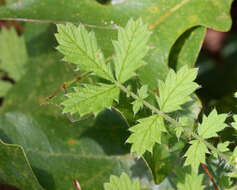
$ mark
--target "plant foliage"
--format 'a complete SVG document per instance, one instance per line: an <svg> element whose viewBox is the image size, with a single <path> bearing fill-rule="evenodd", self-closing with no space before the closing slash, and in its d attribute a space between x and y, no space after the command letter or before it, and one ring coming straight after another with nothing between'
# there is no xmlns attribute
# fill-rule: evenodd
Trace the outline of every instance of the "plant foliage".
<svg viewBox="0 0 237 190"><path fill-rule="evenodd" d="M167 132L165 125L164 119L167 120L177 127L182 127L179 123L166 114L177 111L182 110L182 106L192 100L191 96L198 87L198 84L194 82L197 75L198 70L185 66L181 68L176 72L171 69L167 75L165 81L159 80L158 85L159 94L156 98L160 110L156 108L144 100L149 94L146 86L142 86L138 91L138 95L133 93L122 84L135 75L135 71L142 66L142 61L148 50L147 42L150 34L146 25L142 24L141 18L138 21L130 20L125 28L120 28L118 32L118 41L113 41L115 52L113 58L115 71L114 69L116 81L112 75L113 71L104 73L111 73L112 85L100 84L100 86L86 85L83 87L74 88L75 92L67 94L68 99L63 102L64 108L64 112L76 113L77 112L82 115L92 112L96 114L106 108L112 106L113 99L118 101L119 91L121 90L130 95L134 98L133 107L133 112L136 114L144 105L152 111L153 115L145 118L139 119L137 124L128 130L132 133L126 142L132 144L131 148L131 152L135 152L138 156L142 156L146 151L153 152L153 148L156 143L162 144L162 133ZM218 136L217 132L219 132L225 128L226 114L220 114L214 109L207 117L204 115L202 123L197 126L197 134L189 129L185 131L195 138L189 142L191 145L185 154L186 159L184 165L191 165L192 169L192 175L187 175L185 179L185 183L177 185L179 189L189 189L191 184L196 183L196 188L203 189L202 182L202 176L197 176L200 163L205 163L207 153L210 153L209 147L214 154L226 151L228 144L223 148L221 144L217 147L218 152L207 144L206 139ZM69 35L64 31L69 31L73 30L70 35L78 36L82 36L88 34L86 30L80 26L76 28L74 25L58 25L57 41L62 44L62 40ZM85 38L88 43L85 43L81 40L76 40L79 46L84 45L84 49L91 49L90 45L96 42L94 35L86 35ZM71 56L78 55L73 51L66 52L62 46L58 49L64 54ZM111 180L115 188L125 184L120 184L119 179L112 177ZM76 62L73 60L84 60L83 56L75 58L67 58L66 61ZM120 179L123 183L128 183L128 178L123 175ZM87 61L87 68L93 67L94 61ZM75 49L77 48L68 44L67 49ZM104 77L98 71L93 72L100 77ZM86 70L84 66L78 68ZM177 137L180 138L180 131ZM106 185L107 189L110 186Z"/></svg>
<svg viewBox="0 0 237 190"><path fill-rule="evenodd" d="M113 0L103 5L98 1L80 1L76 3L72 0L65 1L47 0L43 3L39 1L22 0L21 2L9 1L0 9L0 18L36 21L43 22L38 24L26 23L24 35L20 36L12 29L8 30L4 29L0 32L0 78L9 77L18 83L14 86L4 80L0 81L0 96L5 96L0 117L0 156L0 183L9 184L21 189L74 189L72 181L78 179L82 190L141 190L151 190L156 182L158 190L210 189L217 183L220 188L234 189L236 184L237 149L233 141L220 135L230 128L234 134L227 137L235 137L237 122L237 115L233 115L233 123L229 125L227 115L214 109L199 122L201 102L194 93L200 87L195 81L199 70L193 67L205 36L206 26L218 30L227 31L231 25L229 11L232 0L215 1L181 0L165 2L161 0L141 0L119 1ZM212 166L223 162L226 167L220 175ZM71 64L59 64L61 56L53 49L58 42L57 50L63 55L63 61ZM52 34L55 32L54 26L44 22L57 22L56 42ZM184 167L183 172L179 172L179 167ZM50 105L57 105L62 111ZM153 178L151 183L150 172Z"/></svg>

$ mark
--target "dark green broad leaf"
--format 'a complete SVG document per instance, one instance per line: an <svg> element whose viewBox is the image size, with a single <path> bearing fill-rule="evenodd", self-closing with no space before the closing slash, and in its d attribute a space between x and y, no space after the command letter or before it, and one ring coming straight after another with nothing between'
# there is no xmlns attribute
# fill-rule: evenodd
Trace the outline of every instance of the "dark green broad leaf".
<svg viewBox="0 0 237 190"><path fill-rule="evenodd" d="M176 70L177 70L183 66L186 65L191 66L189 67L194 67L194 65L199 53L202 46L202 43L206 33L206 31L205 27L199 26L198 27L194 27L185 32L175 43L172 48L169 57L169 66Z"/></svg>
<svg viewBox="0 0 237 190"><path fill-rule="evenodd" d="M61 111L52 106L40 106L41 102L54 91L60 88L62 83L71 77L68 73L65 64L58 64L57 53L37 57L40 61L34 58L34 63L23 78L10 91L4 103L0 126L1 130L1 138L4 142L16 144L23 146L30 163L40 183L46 189L73 189L72 179L77 178L84 189L102 189L103 183L109 179L110 174L119 175L123 170L135 178L137 174L132 171L142 167L143 174L146 168L143 162L136 163L135 158L129 155L129 147L125 146L124 143L128 135L127 126L120 116L117 112L106 111L98 116L96 120L92 118L75 123L71 123L65 116L61 115ZM10 111L16 110L20 111L25 113L6 113Z"/></svg>
<svg viewBox="0 0 237 190"><path fill-rule="evenodd" d="M0 42L1 40L0 47L0 71L3 71L7 73L8 77L17 81L25 74L26 70L26 66L28 59L27 51L26 50L24 38L19 36L18 35L14 28L13 27L9 29L10 30L3 28L0 32Z"/></svg>
<svg viewBox="0 0 237 190"><path fill-rule="evenodd" d="M7 144L3 143L0 139L0 184L8 184L23 190L25 189L38 190L43 190L42 186L40 185L31 168L28 161L25 156L25 154L21 146Z"/></svg>
<svg viewBox="0 0 237 190"><path fill-rule="evenodd" d="M8 81L2 79L7 77L10 78L16 82L24 75L27 69L27 65L28 57L25 44L24 38L19 36L18 35L14 28L13 27L9 29L2 28L0 32L0 85L0 97L4 97L12 86L12 83Z"/></svg>
<svg viewBox="0 0 237 190"><path fill-rule="evenodd" d="M123 144L128 134L126 128L126 124L122 121L118 113L111 111L105 111L98 116L96 120L90 119L78 122L73 124L64 117L60 117L56 118L52 116L34 114L12 113L6 113L0 117L0 137L4 142L9 143L17 144L23 147L30 164L41 185L46 189L74 189L73 184L73 179L77 179L85 190L103 189L103 182L107 181L110 175L120 175L121 172L125 172L134 177L138 177L135 169L142 167L144 172L146 168L142 162L137 162L135 158L129 154L129 148ZM9 157L9 163L5 163L5 168L10 167L13 162L16 167L21 167L22 161L13 160ZM4 183L11 183L11 178L7 176L8 171L1 166L1 170L5 179ZM0 153L4 155L6 153L1 149ZM17 175L13 170L11 175ZM22 159L26 159L21 155Z"/></svg>
<svg viewBox="0 0 237 190"><path fill-rule="evenodd" d="M30 63L26 74L14 86L9 92L5 100L1 111L0 122L0 139L6 143L18 145L22 146L26 155L22 159L28 159L34 173L42 187L46 189L75 189L73 185L73 178L77 179L85 190L103 189L103 183L109 180L110 174L119 175L124 171L132 177L140 177L149 180L146 166L142 160L139 161L129 154L129 147L124 143L128 135L127 125L118 112L106 110L95 119L92 117L73 123L54 106L50 105L41 105L45 99L55 93L59 92L63 87L64 82L72 79L79 74L73 71L69 64L62 63L60 60L61 56L53 51L51 48L47 49L45 44L41 43L39 51L29 53L36 56L30 59ZM29 31L26 37L27 45L32 41L40 44L41 38L48 34L46 28L40 32L35 34ZM9 163L6 167L13 162L17 165L22 163L15 160L9 159ZM12 184L11 178L5 178L4 183ZM144 188L149 189L147 185L143 183ZM28 45L29 48L37 48ZM8 170L4 170L4 175Z"/></svg>
<svg viewBox="0 0 237 190"><path fill-rule="evenodd" d="M176 0L172 1L154 0L111 0L104 4L100 1L92 0L86 1L82 0L78 1L70 0L66 1L60 0L48 0L43 3L39 0L28 0L16 1L8 0L8 5L0 8L0 18L5 19L12 19L16 18L22 20L38 19L47 22L68 22L83 23L87 26L94 29L98 38L99 43L107 56L111 55L113 51L111 39L116 39L116 30L119 25L125 25L130 17L142 17L144 21L149 24L149 29L153 30L153 36L150 45L152 49L146 60L148 64L139 73L140 79L152 88L156 87L152 81L156 81L165 77L168 69L167 65L170 52L172 47L180 36L187 30L195 26L200 25L207 27L213 28L217 30L226 31L230 28L231 24L230 14L229 13L232 0L222 0L218 1L202 0ZM173 51L171 57L177 57L177 52L179 52L179 59L193 65L204 35L204 29L197 28L190 31L182 37L180 41L177 46ZM192 40L195 38L200 40L192 50ZM189 51L192 55L186 60ZM148 80L147 73L149 73L150 80ZM188 50L185 56L186 50ZM182 61L180 64L184 64Z"/></svg>

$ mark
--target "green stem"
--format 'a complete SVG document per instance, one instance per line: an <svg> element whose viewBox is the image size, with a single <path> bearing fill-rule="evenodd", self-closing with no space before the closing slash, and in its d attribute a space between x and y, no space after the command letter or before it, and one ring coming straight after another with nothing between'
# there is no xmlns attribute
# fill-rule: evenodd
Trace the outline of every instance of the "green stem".
<svg viewBox="0 0 237 190"><path fill-rule="evenodd" d="M154 112L161 116L166 120L171 123L174 127L183 127L184 131L186 132L193 137L198 140L205 144L208 148L214 152L215 152L226 161L229 162L229 158L221 152L215 147L204 139L195 133L190 129L180 125L176 120L172 118L168 115L163 112L152 105L148 102L144 100L142 100L143 104L148 108ZM136 95L136 94L132 92L127 88L123 85L117 81L115 81L115 84L123 91L128 94L133 98L137 100L140 98Z"/></svg>

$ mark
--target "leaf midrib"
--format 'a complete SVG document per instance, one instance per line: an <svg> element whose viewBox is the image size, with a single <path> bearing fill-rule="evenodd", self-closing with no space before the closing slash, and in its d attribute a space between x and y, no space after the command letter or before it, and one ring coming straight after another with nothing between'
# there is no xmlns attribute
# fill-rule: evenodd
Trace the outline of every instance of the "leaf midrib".
<svg viewBox="0 0 237 190"><path fill-rule="evenodd" d="M121 75L123 71L125 63L126 63L127 59L129 54L128 53L131 47L131 45L135 37L135 33L136 33L139 27L137 25L133 33L131 40L129 40L129 42L125 57L123 60L122 64L118 77L118 81L122 82L120 78L121 78Z"/></svg>
<svg viewBox="0 0 237 190"><path fill-rule="evenodd" d="M63 30L61 31L72 41L72 43L73 41L76 46L85 56L86 57L97 66L97 68L103 72L108 78L109 79L112 81L113 79L104 69L100 67L98 63L92 58L89 56L88 55L77 43L74 39L72 39L70 35L66 32ZM84 39L83 40L84 42Z"/></svg>
<svg viewBox="0 0 237 190"><path fill-rule="evenodd" d="M169 98L181 84L182 84L186 77L184 77L177 85L176 87L172 89L170 93L169 93L162 106L161 107L162 112L164 108L164 107L167 102ZM187 74L188 76L188 73ZM185 74L185 76L186 76L186 75Z"/></svg>
<svg viewBox="0 0 237 190"><path fill-rule="evenodd" d="M83 102L96 97L106 93L115 89L116 88L118 87L114 85L111 85L111 87L107 89L106 90L99 93L95 94L92 96L88 97L88 96L85 98L80 101Z"/></svg>

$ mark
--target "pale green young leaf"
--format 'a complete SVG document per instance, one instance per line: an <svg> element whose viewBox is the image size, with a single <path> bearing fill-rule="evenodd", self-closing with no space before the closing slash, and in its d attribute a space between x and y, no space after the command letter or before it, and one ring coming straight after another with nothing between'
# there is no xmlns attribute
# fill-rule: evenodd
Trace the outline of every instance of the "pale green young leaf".
<svg viewBox="0 0 237 190"><path fill-rule="evenodd" d="M139 90L138 88L138 97L142 99L144 99L148 97L148 86L147 85L143 85Z"/></svg>
<svg viewBox="0 0 237 190"><path fill-rule="evenodd" d="M78 69L86 71L93 72L97 75L108 80L113 81L113 75L111 70L109 66L105 62L104 56L101 50L99 49L94 32L88 32L82 24L78 26L78 27L72 24L67 24L65 25L61 24L57 24L58 32L55 36L59 44L57 48L65 57L64 58L65 61L73 63L77 65Z"/></svg>
<svg viewBox="0 0 237 190"><path fill-rule="evenodd" d="M139 89L138 90L138 97L140 98L132 102L133 106L133 111L135 116L139 110L143 108L143 104L142 100L143 100L148 97L148 91L147 93L148 89L148 87L149 86L145 85L143 86Z"/></svg>
<svg viewBox="0 0 237 190"><path fill-rule="evenodd" d="M205 176L201 175L197 175L197 174L193 172L192 174L186 174L185 177L184 183L182 183L178 182L177 184L178 190L203 190L204 188L203 184L202 186L203 177Z"/></svg>
<svg viewBox="0 0 237 190"><path fill-rule="evenodd" d="M136 115L137 114L139 110L143 108L143 102L142 101L138 99L139 100L136 100L132 102L134 115Z"/></svg>
<svg viewBox="0 0 237 190"><path fill-rule="evenodd" d="M186 153L185 154L186 160L184 165L191 165L193 171L196 173L198 172L198 170L200 163L205 163L205 154L209 152L205 144L198 140L194 140L188 143L192 144L191 145L188 149Z"/></svg>
<svg viewBox="0 0 237 190"><path fill-rule="evenodd" d="M165 81L159 81L159 97L157 97L157 101L161 110L166 113L172 112L181 109L181 105L191 100L191 99L190 95L198 88L198 84L194 82L195 79L197 75L198 69L194 68L189 69L187 66L183 66L176 74L171 68L167 76Z"/></svg>
<svg viewBox="0 0 237 190"><path fill-rule="evenodd" d="M110 178L110 182L109 183L105 183L104 185L104 189L107 190L140 190L140 185L138 180L135 180L133 183L130 179L128 175L127 177L127 174L123 173L122 174L120 177L120 178L116 176L113 176L113 174Z"/></svg>
<svg viewBox="0 0 237 190"><path fill-rule="evenodd" d="M179 126L181 127L176 127L175 130L176 135L178 139L179 139L184 131L183 127Z"/></svg>
<svg viewBox="0 0 237 190"><path fill-rule="evenodd" d="M229 148L228 147L230 143L229 141L226 141L222 143L218 143L217 148L220 152L225 152L229 151ZM216 157L218 157L218 154L215 152L213 152L213 155Z"/></svg>
<svg viewBox="0 0 237 190"><path fill-rule="evenodd" d="M184 126L189 126L190 124L190 118L186 116L182 116L184 117L180 117L178 122L179 124L179 126L174 128L177 138L179 139L182 134L184 131L183 125Z"/></svg>
<svg viewBox="0 0 237 190"><path fill-rule="evenodd" d="M218 143L217 148L220 152L225 152L229 151L229 148L228 147L230 143L229 141L226 141L222 143Z"/></svg>
<svg viewBox="0 0 237 190"><path fill-rule="evenodd" d="M140 19L136 20L130 19L127 24L125 28L120 28L118 32L118 41L113 41L113 45L115 49L115 54L113 58L115 66L115 69L116 77L119 82L123 83L135 75L135 73L134 73L139 67L143 66L143 61L142 61L149 49L147 45L148 40L152 32L148 31L147 25L143 24L142 20Z"/></svg>
<svg viewBox="0 0 237 190"><path fill-rule="evenodd" d="M97 114L105 108L111 108L112 104L114 100L118 101L120 91L118 87L114 85L109 85L105 84L95 85L87 84L82 87L76 87L74 88L74 92L70 93L67 94L68 99L64 101L63 101L62 105L64 106L63 112L66 113L78 113L82 116L86 114L92 113Z"/></svg>
<svg viewBox="0 0 237 190"><path fill-rule="evenodd" d="M28 57L24 39L22 36L18 36L18 35L14 28L12 28L8 30L4 28L3 27L0 33L0 70L2 70L6 72L8 76L16 81L17 81L25 74L26 70L26 66L28 59Z"/></svg>
<svg viewBox="0 0 237 190"><path fill-rule="evenodd" d="M216 110L215 109L206 117L204 114L203 120L201 124L199 124L198 129L198 133L202 138L207 139L209 138L218 136L217 133L218 132L222 130L226 127L225 121L227 116L227 114L218 114Z"/></svg>
<svg viewBox="0 0 237 190"><path fill-rule="evenodd" d="M237 115L233 115L234 122L231 123L231 124L235 129L236 131L237 129Z"/></svg>
<svg viewBox="0 0 237 190"><path fill-rule="evenodd" d="M139 155L137 156L141 156L146 152L144 151L148 151L152 152L152 149L155 143L161 143L161 136L162 132L166 132L163 119L160 115L154 115L149 117L138 120L139 122L140 123L134 126L129 129L132 133L129 137L126 142L132 144L131 148L131 152L135 152Z"/></svg>
<svg viewBox="0 0 237 190"><path fill-rule="evenodd" d="M0 97L4 97L12 86L13 85L9 82L5 81L0 81Z"/></svg>

